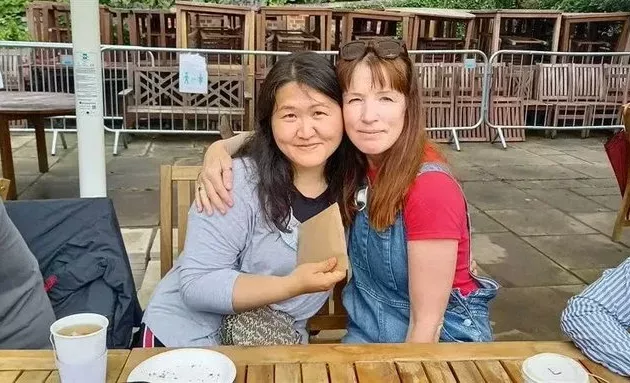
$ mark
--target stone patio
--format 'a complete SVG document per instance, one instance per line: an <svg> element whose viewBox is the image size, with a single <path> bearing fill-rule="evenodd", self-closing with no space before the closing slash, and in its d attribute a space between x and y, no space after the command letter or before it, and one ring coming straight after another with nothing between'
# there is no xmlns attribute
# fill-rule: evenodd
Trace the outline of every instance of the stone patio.
<svg viewBox="0 0 630 383"><path fill-rule="evenodd" d="M559 316L569 297L581 291L585 285L597 279L606 268L615 267L630 254L630 230L624 233L621 243L613 243L610 239L616 209L620 202L619 192L602 145L605 136L584 139L567 135L554 140L530 137L527 142L511 144L507 151L487 143L463 144L461 153L447 146L443 148L462 183L471 207L473 226L473 251L482 273L498 280L503 287L492 308L495 335L498 340L563 340L559 327ZM134 136L128 149L122 149L117 157L112 156L113 136L107 135L107 150L108 193L114 202L131 262L141 301L146 302L159 278L159 164L200 164L204 147L213 139L208 137ZM19 199L79 197L76 135L67 135L69 149L59 149L56 157L49 157L51 167L49 173L42 175L37 172L34 135L13 134Z"/></svg>

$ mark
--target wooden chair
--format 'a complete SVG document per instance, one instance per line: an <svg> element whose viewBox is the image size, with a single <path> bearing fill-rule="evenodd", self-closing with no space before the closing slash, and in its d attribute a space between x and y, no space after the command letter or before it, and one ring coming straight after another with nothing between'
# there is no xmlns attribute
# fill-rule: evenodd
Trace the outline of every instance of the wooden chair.
<svg viewBox="0 0 630 383"><path fill-rule="evenodd" d="M627 218L630 210L630 155L628 158L627 165L628 177L626 182L626 186L621 205L617 215L613 230L612 240L616 242L620 240L623 228L629 226L630 226L630 220ZM626 140L630 143L630 104L623 105L623 120L625 127Z"/></svg>
<svg viewBox="0 0 630 383"><path fill-rule="evenodd" d="M6 200L8 195L10 183L10 180L2 178L0 178L0 199L5 200Z"/></svg>
<svg viewBox="0 0 630 383"><path fill-rule="evenodd" d="M174 252L176 256L183 250L186 236L188 211L194 199L194 184L202 166L182 166L162 165L160 169L160 246L161 278L172 268ZM346 283L345 280L337 284L330 299L308 323L308 328L311 333L323 330L336 330L345 329L347 314L342 305L341 296L342 290ZM173 244L173 228L178 228L177 243L175 248ZM173 226L174 200L176 205L177 226ZM173 194L174 189L177 195L175 200Z"/></svg>

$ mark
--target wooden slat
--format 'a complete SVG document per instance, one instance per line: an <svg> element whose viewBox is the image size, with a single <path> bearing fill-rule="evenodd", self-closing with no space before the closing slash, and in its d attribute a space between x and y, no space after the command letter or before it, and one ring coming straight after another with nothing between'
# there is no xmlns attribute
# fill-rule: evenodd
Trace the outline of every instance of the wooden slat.
<svg viewBox="0 0 630 383"><path fill-rule="evenodd" d="M235 383L244 383L246 382L247 372L247 366L245 365L240 364L236 365L237 374L236 378Z"/></svg>
<svg viewBox="0 0 630 383"><path fill-rule="evenodd" d="M173 261L173 256L172 252L173 248L172 229L172 187L171 183L172 175L172 165L162 165L160 169L160 250L161 276L164 277L172 267Z"/></svg>
<svg viewBox="0 0 630 383"><path fill-rule="evenodd" d="M10 180L2 178L0 178L0 199L5 200L7 199L8 191L9 193Z"/></svg>
<svg viewBox="0 0 630 383"><path fill-rule="evenodd" d="M355 367L357 376L359 383L367 383L372 382L376 383L387 382L391 383L400 382L400 380L394 363L388 362L356 362Z"/></svg>
<svg viewBox="0 0 630 383"><path fill-rule="evenodd" d="M431 383L458 383L454 376L447 362L423 362L424 367L428 378Z"/></svg>
<svg viewBox="0 0 630 383"><path fill-rule="evenodd" d="M188 213L191 205L191 181L177 181L177 206L178 228L178 253L183 250L186 237Z"/></svg>
<svg viewBox="0 0 630 383"><path fill-rule="evenodd" d="M16 383L44 383L51 374L51 371L24 371L17 380Z"/></svg>
<svg viewBox="0 0 630 383"><path fill-rule="evenodd" d="M581 359L580 361L587 369L591 373L597 376L605 379L609 382L630 382L630 378L623 378L614 374L607 369L601 365L591 361L587 359Z"/></svg>
<svg viewBox="0 0 630 383"><path fill-rule="evenodd" d="M501 363L506 371L513 382L518 383L522 383L523 381L521 371L523 360L502 360Z"/></svg>
<svg viewBox="0 0 630 383"><path fill-rule="evenodd" d="M329 371L330 383L356 383L357 381L353 364L347 363L332 363L328 365Z"/></svg>
<svg viewBox="0 0 630 383"><path fill-rule="evenodd" d="M53 370L47 379L46 379L45 383L59 383L61 382L59 374L57 370L54 371Z"/></svg>
<svg viewBox="0 0 630 383"><path fill-rule="evenodd" d="M292 383L290 382L301 383L302 381L302 374L300 364L294 363L280 363L275 365L275 382L279 383L283 382Z"/></svg>
<svg viewBox="0 0 630 383"><path fill-rule="evenodd" d="M396 363L398 370L399 375L402 383L430 383L426 375L423 367L421 362L398 362Z"/></svg>
<svg viewBox="0 0 630 383"><path fill-rule="evenodd" d="M457 379L461 382L480 383L486 382L473 361L459 361L457 362L452 362L451 367L455 374Z"/></svg>
<svg viewBox="0 0 630 383"><path fill-rule="evenodd" d="M15 382L19 375L20 375L21 371L0 371L0 382L7 383L11 383Z"/></svg>
<svg viewBox="0 0 630 383"><path fill-rule="evenodd" d="M302 378L304 382L312 382L316 383L319 382L324 383L328 383L328 376L327 367L325 363L306 363L301 365L302 374ZM282 382L284 381L276 379L276 382Z"/></svg>
<svg viewBox="0 0 630 383"><path fill-rule="evenodd" d="M271 364L261 365L257 365L248 365L247 370L247 376L246 383L274 383L274 366Z"/></svg>
<svg viewBox="0 0 630 383"><path fill-rule="evenodd" d="M511 378L505 370L500 362L496 360L490 360L486 361L479 361L475 362L476 365L486 382L491 383L498 383L511 382Z"/></svg>

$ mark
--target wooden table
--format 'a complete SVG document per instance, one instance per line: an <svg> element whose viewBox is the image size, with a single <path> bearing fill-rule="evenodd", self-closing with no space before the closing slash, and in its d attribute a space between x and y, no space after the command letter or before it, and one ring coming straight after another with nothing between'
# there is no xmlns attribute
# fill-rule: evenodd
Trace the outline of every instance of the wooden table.
<svg viewBox="0 0 630 383"><path fill-rule="evenodd" d="M52 351L44 350L32 350L8 351L0 350L0 383L56 383L60 382L59 376L55 366L54 355ZM126 361L129 355L129 350L111 350L108 352L107 383L113 383L117 382Z"/></svg>
<svg viewBox="0 0 630 383"><path fill-rule="evenodd" d="M44 130L45 126L44 118L61 115L73 114L75 109L75 99L74 94L38 92L0 92L0 158L2 162L3 177L11 181L7 198L16 199L17 192L9 128L9 121L26 119L34 125L39 166L39 170L42 174L48 171L48 164L46 143Z"/></svg>
<svg viewBox="0 0 630 383"><path fill-rule="evenodd" d="M538 353L547 352L559 353L577 359L591 372L612 382L630 382L630 380L614 375L603 367L587 360L571 343L561 342L494 342L496 343L413 345L408 344L344 345L325 345L258 347L251 348L237 347L222 347L214 348L233 360L237 367L237 382L357 382L361 383L370 382L380 383L413 382L473 383L480 382L522 382L520 370L523 360ZM141 362L168 349L133 349L120 376L119 383L125 382L130 372Z"/></svg>

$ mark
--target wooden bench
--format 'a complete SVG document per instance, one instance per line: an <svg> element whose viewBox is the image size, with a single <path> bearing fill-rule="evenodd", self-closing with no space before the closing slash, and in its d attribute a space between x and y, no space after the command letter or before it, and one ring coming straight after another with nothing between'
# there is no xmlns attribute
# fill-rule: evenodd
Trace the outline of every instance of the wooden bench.
<svg viewBox="0 0 630 383"><path fill-rule="evenodd" d="M125 129L171 131L193 130L198 131L218 131L219 120L226 120L230 123L232 130L249 130L252 101L251 92L246 89L246 76L242 65L208 65L208 94L180 93L179 88L179 68L175 66L131 66L128 70L130 87L118 93L122 98L124 125ZM140 126L142 122L147 123L146 128ZM180 121L182 126L176 126Z"/></svg>
<svg viewBox="0 0 630 383"><path fill-rule="evenodd" d="M172 268L174 255L177 256L183 250L186 236L188 211L194 200L194 193L195 181L201 170L201 166L182 166L162 165L160 169L160 246L161 278ZM307 325L309 330L312 334L322 330L342 330L346 328L346 321L347 315L341 300L341 293L346 281L342 281L336 285L328 303L324 305L316 315L310 319ZM177 229L177 244L173 240L173 229Z"/></svg>

